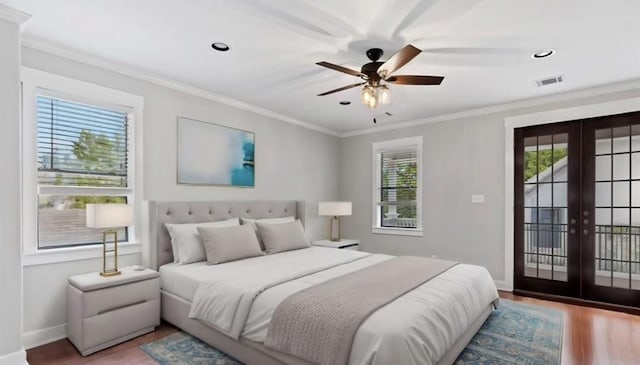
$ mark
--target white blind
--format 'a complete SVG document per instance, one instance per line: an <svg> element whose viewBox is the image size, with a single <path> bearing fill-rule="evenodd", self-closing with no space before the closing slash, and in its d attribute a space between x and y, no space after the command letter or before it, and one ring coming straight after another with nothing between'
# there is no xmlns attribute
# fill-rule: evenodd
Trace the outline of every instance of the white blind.
<svg viewBox="0 0 640 365"><path fill-rule="evenodd" d="M378 152L378 165L376 178L378 182L378 205L386 206L390 205L397 206L416 206L417 178L417 147L413 146L395 150Z"/></svg>
<svg viewBox="0 0 640 365"><path fill-rule="evenodd" d="M128 113L96 106L88 105L45 96L37 96L38 138L38 181L40 185L105 187L110 188L126 188L128 184L128 168L127 164L129 147L128 124Z"/></svg>

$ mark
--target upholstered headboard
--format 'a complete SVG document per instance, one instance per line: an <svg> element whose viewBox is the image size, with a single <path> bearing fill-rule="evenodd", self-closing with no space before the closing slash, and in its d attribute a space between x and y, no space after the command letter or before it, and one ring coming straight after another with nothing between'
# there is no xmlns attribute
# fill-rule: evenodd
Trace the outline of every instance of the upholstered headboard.
<svg viewBox="0 0 640 365"><path fill-rule="evenodd" d="M170 237L164 223L196 223L223 220L235 217L253 218L255 219L293 216L300 219L304 225L304 202L298 201L222 201L200 202L171 202L149 201L146 205L146 220L148 224L144 231L149 235L145 239L146 243L143 258L145 266L157 270L159 266L173 261Z"/></svg>

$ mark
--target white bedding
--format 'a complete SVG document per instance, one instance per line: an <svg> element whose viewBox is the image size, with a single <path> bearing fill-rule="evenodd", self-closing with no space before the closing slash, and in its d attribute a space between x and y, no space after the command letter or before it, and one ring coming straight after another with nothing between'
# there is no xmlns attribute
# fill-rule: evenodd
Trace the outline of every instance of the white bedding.
<svg viewBox="0 0 640 365"><path fill-rule="evenodd" d="M353 344L349 364L433 364L437 362L489 304L498 298L496 288L487 270L478 266L459 264L374 313L360 326ZM232 335L234 324L240 337L257 342L264 342L272 314L278 304L291 294L318 283L391 258L387 255L371 255L360 252L318 247L259 257L212 266L201 263L186 265L167 264L160 268L162 289L191 301L197 298L198 287L207 283L232 283L231 287L246 287L251 294L258 288L265 287L265 291L257 290L255 300L251 299L245 314L241 314L239 320L236 309L232 304L243 294L214 285L210 294L217 298L214 308L210 308L209 318L217 329L227 326ZM283 280L285 276L295 277L291 280ZM268 282L280 282L276 285L270 286Z"/></svg>

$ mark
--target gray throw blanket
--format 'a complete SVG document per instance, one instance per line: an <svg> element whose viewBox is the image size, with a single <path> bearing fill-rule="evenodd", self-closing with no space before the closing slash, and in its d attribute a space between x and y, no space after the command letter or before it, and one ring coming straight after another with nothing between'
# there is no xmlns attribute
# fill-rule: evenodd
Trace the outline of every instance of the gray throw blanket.
<svg viewBox="0 0 640 365"><path fill-rule="evenodd" d="M326 365L343 365L348 363L354 337L359 326L375 311L447 270L458 263L444 260L406 256L391 259L327 281L298 292L284 300L274 312L264 345L269 348L294 355L315 364Z"/></svg>

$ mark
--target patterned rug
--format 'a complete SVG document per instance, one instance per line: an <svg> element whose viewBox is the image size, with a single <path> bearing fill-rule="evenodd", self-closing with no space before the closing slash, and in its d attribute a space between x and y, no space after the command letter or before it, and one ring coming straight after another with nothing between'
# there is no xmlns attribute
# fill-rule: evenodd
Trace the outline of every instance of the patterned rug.
<svg viewBox="0 0 640 365"><path fill-rule="evenodd" d="M494 311L457 359L455 364L459 365L472 364L476 365L485 364L497 365L504 364L551 365L560 363L562 340L562 312L537 306L523 304L502 299L498 310ZM241 365L243 364L222 352L183 332L178 332L157 341L141 345L142 349L157 362L162 365L212 364L217 365Z"/></svg>

